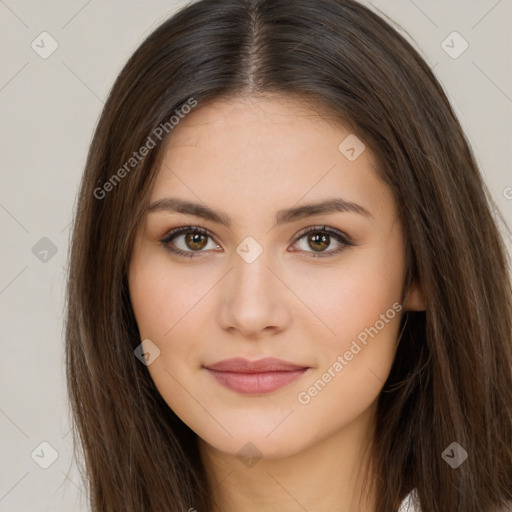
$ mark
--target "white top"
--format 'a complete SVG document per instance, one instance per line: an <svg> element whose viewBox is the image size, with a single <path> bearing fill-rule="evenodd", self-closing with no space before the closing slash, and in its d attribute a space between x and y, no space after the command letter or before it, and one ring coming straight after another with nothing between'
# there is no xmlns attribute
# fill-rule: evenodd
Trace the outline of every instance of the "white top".
<svg viewBox="0 0 512 512"><path fill-rule="evenodd" d="M421 512L420 508L414 506L412 499L415 494L415 490L413 490L402 502L399 508L398 512Z"/></svg>
<svg viewBox="0 0 512 512"><path fill-rule="evenodd" d="M398 512L421 512L421 508L414 506L412 499L416 495L416 491L414 489L402 502L399 508ZM505 508L495 512L507 512L512 511L512 501L510 501Z"/></svg>

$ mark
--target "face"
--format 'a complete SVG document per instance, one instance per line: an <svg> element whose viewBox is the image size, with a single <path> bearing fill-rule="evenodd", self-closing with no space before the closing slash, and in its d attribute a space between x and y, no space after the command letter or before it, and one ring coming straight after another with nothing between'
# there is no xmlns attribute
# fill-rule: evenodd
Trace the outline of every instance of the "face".
<svg viewBox="0 0 512 512"><path fill-rule="evenodd" d="M350 131L325 120L314 109L296 99L268 98L217 100L190 112L174 129L166 146L150 199L150 210L137 234L129 266L130 295L141 338L150 356L147 368L160 393L177 415L211 447L235 455L250 441L265 459L283 457L320 443L365 415L373 408L394 361L401 311L417 307L419 292L413 289L406 304L401 303L405 267L403 235L392 193L376 174L374 157ZM295 365L245 369L236 365L216 371L206 368L230 358L243 358L251 362L271 357Z"/></svg>

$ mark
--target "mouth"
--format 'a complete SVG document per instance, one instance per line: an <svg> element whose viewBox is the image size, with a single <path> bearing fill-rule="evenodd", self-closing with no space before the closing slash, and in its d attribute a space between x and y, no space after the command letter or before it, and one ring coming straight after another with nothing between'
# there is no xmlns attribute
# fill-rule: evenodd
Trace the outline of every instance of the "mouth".
<svg viewBox="0 0 512 512"><path fill-rule="evenodd" d="M252 362L242 358L234 358L210 365L204 367L216 380L220 384L236 392L247 394L263 394L272 392L282 388L290 384L298 379L308 371L310 367L295 364L273 358L267 358Z"/></svg>

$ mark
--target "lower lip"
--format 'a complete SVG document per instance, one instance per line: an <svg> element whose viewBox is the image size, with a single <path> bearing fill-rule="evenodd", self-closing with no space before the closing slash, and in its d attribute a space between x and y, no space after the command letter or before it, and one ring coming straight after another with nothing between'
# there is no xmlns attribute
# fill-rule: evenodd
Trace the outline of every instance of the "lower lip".
<svg viewBox="0 0 512 512"><path fill-rule="evenodd" d="M285 386L300 378L309 368L291 371L281 371L254 373L240 373L212 370L207 368L208 372L221 384L230 389L237 392L247 394L256 394L269 393Z"/></svg>

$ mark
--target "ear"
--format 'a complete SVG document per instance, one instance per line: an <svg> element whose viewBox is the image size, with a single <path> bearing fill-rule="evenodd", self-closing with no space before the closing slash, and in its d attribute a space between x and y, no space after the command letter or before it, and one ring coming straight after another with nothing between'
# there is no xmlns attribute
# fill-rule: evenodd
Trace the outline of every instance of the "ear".
<svg viewBox="0 0 512 512"><path fill-rule="evenodd" d="M410 284L404 303L404 311L427 311L426 302L421 284L419 281L414 281Z"/></svg>

